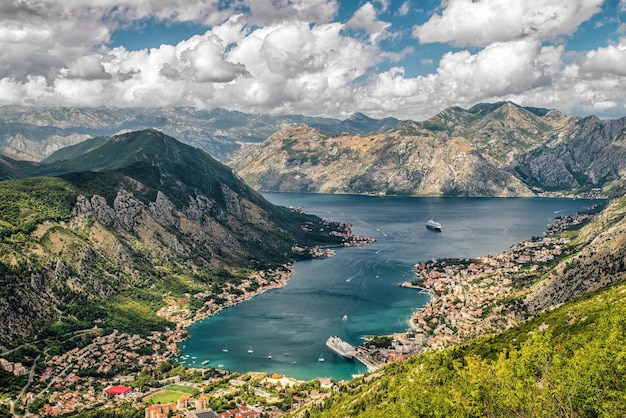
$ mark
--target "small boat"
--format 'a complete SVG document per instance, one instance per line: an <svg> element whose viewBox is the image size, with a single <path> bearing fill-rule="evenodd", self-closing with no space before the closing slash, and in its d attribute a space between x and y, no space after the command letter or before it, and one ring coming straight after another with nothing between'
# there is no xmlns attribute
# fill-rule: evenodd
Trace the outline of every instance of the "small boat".
<svg viewBox="0 0 626 418"><path fill-rule="evenodd" d="M254 352L251 347L247 350L248 355L249 354L252 354Z"/></svg>
<svg viewBox="0 0 626 418"><path fill-rule="evenodd" d="M323 356L321 354L320 357L318 359L319 362L324 362L325 360Z"/></svg>
<svg viewBox="0 0 626 418"><path fill-rule="evenodd" d="M218 368L221 368L225 366L222 364L218 364Z"/></svg>
<svg viewBox="0 0 626 418"><path fill-rule="evenodd" d="M351 282L352 278L353 277L350 277L346 279L346 282L349 282L347 283Z"/></svg>
<svg viewBox="0 0 626 418"><path fill-rule="evenodd" d="M202 360L202 365L205 365L209 363L211 361L209 360L204 360L203 362Z"/></svg>
<svg viewBox="0 0 626 418"><path fill-rule="evenodd" d="M346 321L348 318L347 314L346 314L342 317L342 321Z"/></svg>
<svg viewBox="0 0 626 418"><path fill-rule="evenodd" d="M270 353L268 356L269 361L270 360L272 359L272 355Z"/></svg>
<svg viewBox="0 0 626 418"><path fill-rule="evenodd" d="M427 229L432 230L437 232L441 232L442 228L442 226L439 222L433 221L435 220L430 219L426 224Z"/></svg>
<svg viewBox="0 0 626 418"><path fill-rule="evenodd" d="M228 352L229 351L227 347L226 346L221 350L224 352Z"/></svg>

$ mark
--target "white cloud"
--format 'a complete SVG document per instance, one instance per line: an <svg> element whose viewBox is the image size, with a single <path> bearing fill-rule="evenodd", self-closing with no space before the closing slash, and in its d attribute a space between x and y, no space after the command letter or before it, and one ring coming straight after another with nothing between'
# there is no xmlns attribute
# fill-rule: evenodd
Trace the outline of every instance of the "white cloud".
<svg viewBox="0 0 626 418"><path fill-rule="evenodd" d="M494 42L512 41L531 36L542 40L553 39L560 35L570 35L583 22L599 11L602 0L553 0L548 3L543 0L483 0L479 1L449 0L441 14L435 14L425 23L414 27L413 35L423 43L438 42L450 43L457 46L485 46Z"/></svg>
<svg viewBox="0 0 626 418"><path fill-rule="evenodd" d="M410 1L408 0L401 5L397 12L399 16L405 16L409 13L410 9Z"/></svg>
<svg viewBox="0 0 626 418"><path fill-rule="evenodd" d="M105 71L104 67L98 57L92 55L90 56L85 56L79 57L72 62L67 70L67 78L75 78L89 80L106 79L110 79L111 75Z"/></svg>
<svg viewBox="0 0 626 418"><path fill-rule="evenodd" d="M604 76L608 74L626 77L626 38L623 38L619 45L610 45L607 47L587 52L584 58L579 64L580 70L589 77L595 78Z"/></svg>
<svg viewBox="0 0 626 418"><path fill-rule="evenodd" d="M339 6L337 0L245 0L246 5L249 9L251 14L250 21L255 24L264 25L269 25L282 22L289 20L297 20L301 21L326 23L332 20L338 11Z"/></svg>
<svg viewBox="0 0 626 418"><path fill-rule="evenodd" d="M359 8L354 14L350 20L346 23L346 27L353 29L363 29L370 35L370 39L374 41L386 32L386 30L390 25L390 23L378 20L377 12L372 4L368 2Z"/></svg>
<svg viewBox="0 0 626 418"><path fill-rule="evenodd" d="M183 62L189 65L193 79L199 82L228 82L233 80L238 77L247 73L243 65L227 62L224 58L224 46L219 38L212 35L200 42L192 48L186 50L180 54Z"/></svg>
<svg viewBox="0 0 626 418"><path fill-rule="evenodd" d="M297 113L342 117L359 110L373 116L423 119L450 105L470 106L478 102L508 100L534 106L555 107L564 111L613 112L624 107L626 95L626 40L576 53L566 52L564 44L545 42L572 33L578 25L596 11L601 0L555 0L549 3L538 0L482 0L478 2L447 0L437 14L413 31L421 42L446 42L473 47L443 54L439 62L424 54L414 58L429 66L435 64L438 68L430 74L415 76L401 64L421 50L414 38L412 46L389 23L379 20L379 13L397 6L385 0L363 2L346 23L336 22L338 0L237 0L232 2L185 0L45 0L33 1L13 0L0 3L0 104L103 106L195 106L203 108L222 107L250 112ZM200 22L209 25L207 31L174 44L136 51L106 46L115 29L145 23L146 19ZM416 3L402 2L395 15L407 14ZM392 43L394 49L382 49Z"/></svg>
<svg viewBox="0 0 626 418"><path fill-rule="evenodd" d="M437 111L452 105L463 105L470 106L478 102L504 100L514 95L550 85L552 79L557 72L563 47L544 47L537 41L527 39L514 42L493 44L475 54L465 51L444 54L436 73L407 79L402 68L397 67L376 76L371 87L361 89L358 100L367 103L367 109L370 113L381 116L385 114L403 114L407 117L428 117L430 112Z"/></svg>

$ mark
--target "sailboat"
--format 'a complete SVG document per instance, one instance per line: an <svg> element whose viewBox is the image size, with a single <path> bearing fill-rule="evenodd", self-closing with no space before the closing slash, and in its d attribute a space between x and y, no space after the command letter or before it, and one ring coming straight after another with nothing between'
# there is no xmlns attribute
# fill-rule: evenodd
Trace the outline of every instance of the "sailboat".
<svg viewBox="0 0 626 418"><path fill-rule="evenodd" d="M227 347L228 346L223 346L225 347L221 350L224 352L228 352L229 351Z"/></svg>
<svg viewBox="0 0 626 418"><path fill-rule="evenodd" d="M323 362L325 361L324 357L320 354L319 358L318 359L319 362Z"/></svg>
<svg viewBox="0 0 626 418"><path fill-rule="evenodd" d="M248 355L249 354L252 354L254 352L251 347L247 350Z"/></svg>

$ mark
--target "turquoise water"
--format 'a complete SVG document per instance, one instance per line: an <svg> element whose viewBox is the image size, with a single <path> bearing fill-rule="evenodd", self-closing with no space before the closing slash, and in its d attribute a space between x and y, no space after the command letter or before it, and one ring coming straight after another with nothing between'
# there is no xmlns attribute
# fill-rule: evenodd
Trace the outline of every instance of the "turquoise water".
<svg viewBox="0 0 626 418"><path fill-rule="evenodd" d="M285 287L264 293L191 326L189 338L184 342L183 355L189 356L185 364L200 367L203 360L211 360L207 367L219 367L239 372L262 371L286 374L291 377L306 380L322 376L345 380L364 371L364 367L357 362L340 357L325 347L325 341L332 334L358 346L363 336L401 332L407 329L407 320L414 311L428 302L428 296L415 290L398 287L399 282L414 279L413 267L415 263L441 257L468 257L495 253L505 250L512 244L542 233L555 216L579 211L599 201L577 199L507 198L432 198L272 193L266 193L265 197L273 203L285 206L302 206L306 211L328 219L353 223L353 233L375 237L378 241L368 246L338 249L335 258L297 262L293 276ZM425 222L431 217L442 224L443 232L437 233L425 229Z"/></svg>

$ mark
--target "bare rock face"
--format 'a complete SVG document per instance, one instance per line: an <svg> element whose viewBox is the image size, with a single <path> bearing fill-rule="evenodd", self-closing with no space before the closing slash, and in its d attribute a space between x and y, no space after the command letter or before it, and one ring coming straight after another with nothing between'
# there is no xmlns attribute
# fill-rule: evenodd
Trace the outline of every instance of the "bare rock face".
<svg viewBox="0 0 626 418"><path fill-rule="evenodd" d="M626 168L626 118L615 120L601 120L595 117L589 117L577 121L569 126L567 130L558 136L527 153L516 156L510 166L511 170L529 185L546 190L576 190L594 188L600 188L622 178Z"/></svg>
<svg viewBox="0 0 626 418"><path fill-rule="evenodd" d="M559 264L551 276L535 285L530 293L525 299L525 304L529 313L533 314L553 307L586 293L626 279L626 197L622 196L611 203L599 217L582 231L581 239L591 241L584 248L573 257L567 259Z"/></svg>
<svg viewBox="0 0 626 418"><path fill-rule="evenodd" d="M606 195L624 182L623 175L626 171L626 118L615 120L601 120L595 117L582 118L567 116L555 110L522 107L510 102L476 105L470 109L448 108L425 122L404 122L384 133L360 135L330 135L306 126L290 126L276 133L261 145L244 149L230 164L250 184L264 191L469 196L526 196L539 193Z"/></svg>
<svg viewBox="0 0 626 418"><path fill-rule="evenodd" d="M488 196L528 196L533 194L520 180L489 162L464 138L422 130L407 134L399 131L363 136L346 135L336 136L327 135L316 129L303 126L286 128L271 136L264 144L233 161L232 165L242 177L259 189L270 191L419 195Z"/></svg>

